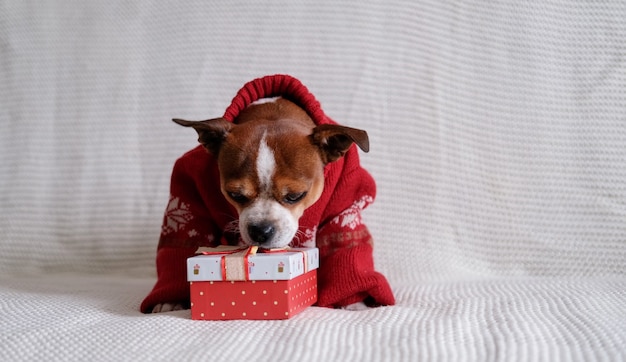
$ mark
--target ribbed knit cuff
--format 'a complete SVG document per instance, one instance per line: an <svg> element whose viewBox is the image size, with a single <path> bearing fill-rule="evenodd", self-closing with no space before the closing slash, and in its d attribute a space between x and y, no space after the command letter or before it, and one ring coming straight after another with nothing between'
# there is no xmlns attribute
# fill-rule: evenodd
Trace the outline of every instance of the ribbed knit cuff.
<svg viewBox="0 0 626 362"><path fill-rule="evenodd" d="M319 275L319 287L318 306L327 307L340 307L359 302L364 301L369 305L393 305L396 301L385 277L374 270L372 251L372 246L368 244L363 244L358 246L338 250L321 260Z"/></svg>
<svg viewBox="0 0 626 362"><path fill-rule="evenodd" d="M185 306L189 305L189 286L186 275L186 259L195 253L196 248L162 248L158 250L156 259L158 279L153 289L143 301L140 307L141 312L146 313L150 313L155 305L162 303L179 303Z"/></svg>

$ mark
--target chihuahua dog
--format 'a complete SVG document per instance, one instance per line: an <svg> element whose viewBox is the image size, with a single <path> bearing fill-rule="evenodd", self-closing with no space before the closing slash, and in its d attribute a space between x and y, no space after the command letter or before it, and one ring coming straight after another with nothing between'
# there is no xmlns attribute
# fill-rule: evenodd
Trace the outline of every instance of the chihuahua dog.
<svg viewBox="0 0 626 362"><path fill-rule="evenodd" d="M365 301L370 305L393 304L393 297L385 279L373 270L371 238L360 218L360 210L373 201L375 185L370 175L359 166L354 143L365 152L369 152L369 140L366 131L335 124L331 121L317 122L299 105L283 97L260 98L242 108L232 120L218 118L202 121L174 120L177 124L195 129L202 150L192 151L178 161L188 164L176 166L172 181L185 186L173 193L188 193L190 196L171 198L177 214L170 219L166 214L157 263L159 278L153 291L142 304L142 311L163 312L185 308L187 301L184 273L171 266L175 259L190 256L174 249L188 247L187 236L200 238L202 228L210 229L204 241L198 241L193 246L216 243L215 235L222 234L220 243L235 243L266 248L281 248L289 246L319 246L321 261L318 305L359 309ZM216 220L225 215L236 218L236 223ZM223 241L225 231L236 233L236 238ZM346 159L348 151L352 154L347 164L337 161ZM169 233L174 228L178 233Z"/></svg>

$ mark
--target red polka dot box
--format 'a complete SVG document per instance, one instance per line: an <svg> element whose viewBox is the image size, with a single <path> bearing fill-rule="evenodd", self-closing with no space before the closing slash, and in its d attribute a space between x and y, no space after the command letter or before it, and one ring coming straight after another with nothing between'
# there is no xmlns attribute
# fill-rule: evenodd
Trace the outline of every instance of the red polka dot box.
<svg viewBox="0 0 626 362"><path fill-rule="evenodd" d="M237 319L264 320L287 319L303 310L317 301L317 269L319 265L319 252L317 248L296 248L280 250L258 250L257 247L241 248L226 247L208 248L198 248L199 255L187 259L187 274L190 284L191 318L195 320L230 320Z"/></svg>

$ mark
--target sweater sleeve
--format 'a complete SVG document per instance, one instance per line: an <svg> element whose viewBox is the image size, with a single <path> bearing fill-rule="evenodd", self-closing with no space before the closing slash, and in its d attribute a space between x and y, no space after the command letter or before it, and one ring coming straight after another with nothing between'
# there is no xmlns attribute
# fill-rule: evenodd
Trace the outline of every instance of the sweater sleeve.
<svg viewBox="0 0 626 362"><path fill-rule="evenodd" d="M150 313L154 306L161 303L179 303L187 307L189 306L189 287L186 276L186 259L194 254L197 247L203 245L212 246L221 238L216 232L216 227L198 191L197 183L188 171L193 165L193 155L184 156L175 163L170 184L170 198L164 214L161 233L157 250L156 264L157 270L157 281L152 290L142 303L140 309L144 313Z"/></svg>
<svg viewBox="0 0 626 362"><path fill-rule="evenodd" d="M342 171L327 207L331 214L327 214L317 233L317 244L320 251L319 287L318 305L325 307L340 307L363 301L369 306L393 305L395 301L392 291L385 277L374 269L372 237L361 218L361 211L374 201L376 189L375 182L369 173L360 167L356 151L353 147L344 158L343 163L339 165Z"/></svg>

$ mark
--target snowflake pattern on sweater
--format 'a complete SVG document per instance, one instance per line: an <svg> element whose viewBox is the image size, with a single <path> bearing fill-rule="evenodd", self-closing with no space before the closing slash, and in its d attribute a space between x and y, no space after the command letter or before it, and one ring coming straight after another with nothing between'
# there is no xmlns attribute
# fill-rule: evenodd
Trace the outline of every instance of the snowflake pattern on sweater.
<svg viewBox="0 0 626 362"><path fill-rule="evenodd" d="M370 204L373 203L374 199L371 195L363 195L360 199L356 200L350 207L342 212L334 218L331 222L333 224L337 224L341 227L347 227L352 230L355 230L358 226L362 224L361 211Z"/></svg>
<svg viewBox="0 0 626 362"><path fill-rule="evenodd" d="M194 216L190 210L189 205L181 201L179 197L171 195L165 214L165 220L162 227L162 235L165 235L185 229L186 225L193 220ZM189 230L190 237L197 236L197 231L193 230Z"/></svg>

